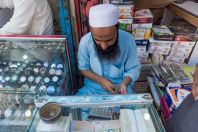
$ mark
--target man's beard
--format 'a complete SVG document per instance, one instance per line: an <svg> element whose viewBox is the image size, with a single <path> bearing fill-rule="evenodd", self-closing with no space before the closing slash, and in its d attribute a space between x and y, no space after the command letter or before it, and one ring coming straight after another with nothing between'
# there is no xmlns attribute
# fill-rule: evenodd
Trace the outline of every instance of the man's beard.
<svg viewBox="0 0 198 132"><path fill-rule="evenodd" d="M97 45L96 41L94 40L93 36L92 36L94 44L95 44L95 49L100 60L101 59L112 61L116 59L118 56L119 58L120 53L120 49L118 43L118 34L115 42L112 46L111 46L106 49L105 50L100 47L102 46Z"/></svg>

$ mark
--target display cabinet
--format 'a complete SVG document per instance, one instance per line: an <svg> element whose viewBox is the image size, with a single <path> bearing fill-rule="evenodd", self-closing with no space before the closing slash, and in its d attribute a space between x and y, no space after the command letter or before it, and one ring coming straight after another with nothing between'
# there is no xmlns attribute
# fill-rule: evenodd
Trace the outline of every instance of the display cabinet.
<svg viewBox="0 0 198 132"><path fill-rule="evenodd" d="M0 36L0 101L0 131L7 132L19 132L26 131L29 126L33 120L36 114L37 110L34 104L34 100L39 97L46 96L44 97L56 96L60 96L71 95L73 92L73 76L71 73L72 69L71 64L71 58L70 56L66 38L65 36Z"/></svg>
<svg viewBox="0 0 198 132"><path fill-rule="evenodd" d="M138 131L145 132L165 132L164 128L158 115L155 109L152 104L153 102L152 98L150 94L134 94L132 95L108 95L86 96L75 96L59 97L55 97L45 98L47 97L38 98L35 102L36 106L38 110L47 103L52 102L56 102L62 106L62 113L60 117L52 122L47 122L42 120L39 115L39 111L36 115L35 118L30 127L28 131L38 131L36 132L45 131L60 131L60 130L68 132L110 132L108 131L115 132L127 132L131 131L138 132Z"/></svg>

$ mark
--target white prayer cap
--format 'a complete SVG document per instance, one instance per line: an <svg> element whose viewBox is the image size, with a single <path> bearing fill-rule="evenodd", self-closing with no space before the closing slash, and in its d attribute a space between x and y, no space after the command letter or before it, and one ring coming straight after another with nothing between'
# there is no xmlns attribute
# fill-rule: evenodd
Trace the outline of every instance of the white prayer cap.
<svg viewBox="0 0 198 132"><path fill-rule="evenodd" d="M108 27L116 25L118 22L118 10L116 6L111 4L99 4L101 5L97 5L90 8L89 15L89 25L92 27Z"/></svg>

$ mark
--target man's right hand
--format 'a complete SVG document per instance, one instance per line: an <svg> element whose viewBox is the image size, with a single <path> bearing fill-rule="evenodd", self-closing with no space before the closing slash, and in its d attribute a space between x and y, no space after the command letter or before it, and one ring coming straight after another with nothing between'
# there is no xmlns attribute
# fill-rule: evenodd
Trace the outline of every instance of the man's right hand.
<svg viewBox="0 0 198 132"><path fill-rule="evenodd" d="M107 78L101 78L99 82L100 85L106 90L112 93L112 94L116 94L115 93L113 90L113 89L115 86L111 81L106 79Z"/></svg>
<svg viewBox="0 0 198 132"><path fill-rule="evenodd" d="M115 85L110 81L105 78L94 73L90 70L82 70L81 72L83 76L84 76L96 82L101 85L104 89L112 93L113 94L115 94L115 92L111 89L115 88Z"/></svg>

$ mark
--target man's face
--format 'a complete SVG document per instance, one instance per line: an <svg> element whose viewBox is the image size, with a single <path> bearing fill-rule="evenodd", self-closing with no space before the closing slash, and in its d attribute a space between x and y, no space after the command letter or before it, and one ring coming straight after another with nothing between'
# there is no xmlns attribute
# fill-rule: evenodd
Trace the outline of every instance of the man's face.
<svg viewBox="0 0 198 132"><path fill-rule="evenodd" d="M118 44L118 30L116 26L111 26L113 27L101 28L91 28L92 35L96 50L98 55L101 59L112 60L116 59L116 58L119 54L120 52Z"/></svg>

